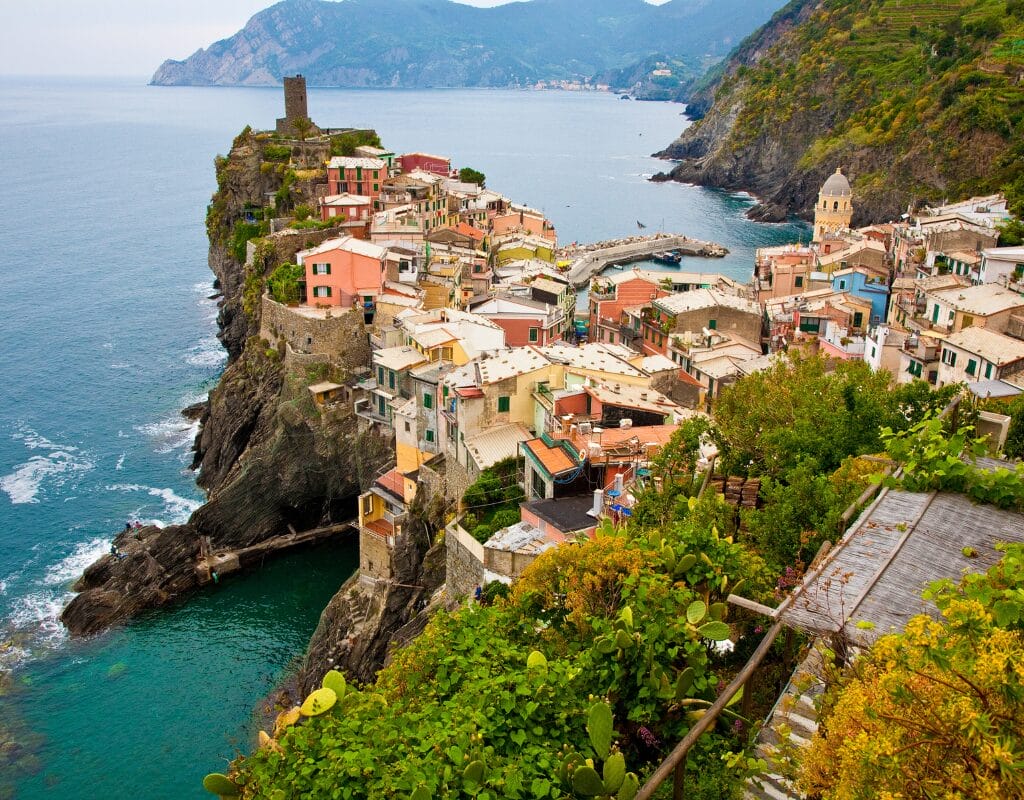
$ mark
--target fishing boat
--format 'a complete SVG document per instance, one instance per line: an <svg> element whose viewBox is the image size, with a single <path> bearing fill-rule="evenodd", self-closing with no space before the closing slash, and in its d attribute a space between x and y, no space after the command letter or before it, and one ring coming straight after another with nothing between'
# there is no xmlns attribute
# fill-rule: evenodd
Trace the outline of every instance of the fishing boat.
<svg viewBox="0 0 1024 800"><path fill-rule="evenodd" d="M677 265L681 263L682 255L679 251L660 251L662 252L657 252L652 255L653 260L659 263Z"/></svg>

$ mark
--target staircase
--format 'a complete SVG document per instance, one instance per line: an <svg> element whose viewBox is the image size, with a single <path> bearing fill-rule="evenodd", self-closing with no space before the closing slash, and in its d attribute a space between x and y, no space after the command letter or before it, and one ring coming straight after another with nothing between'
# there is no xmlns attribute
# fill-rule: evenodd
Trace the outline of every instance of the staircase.
<svg viewBox="0 0 1024 800"><path fill-rule="evenodd" d="M792 773L792 758L799 751L807 747L817 728L817 703L824 690L824 664L819 643L815 643L808 654L798 666L758 737L757 755L768 763L767 771L749 779L744 792L744 800L801 800L802 796L788 776Z"/></svg>

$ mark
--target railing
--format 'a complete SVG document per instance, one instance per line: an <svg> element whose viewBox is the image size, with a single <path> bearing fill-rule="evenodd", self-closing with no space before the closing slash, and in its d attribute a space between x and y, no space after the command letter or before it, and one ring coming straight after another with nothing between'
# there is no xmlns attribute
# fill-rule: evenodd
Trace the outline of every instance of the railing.
<svg viewBox="0 0 1024 800"><path fill-rule="evenodd" d="M708 729L716 723L718 717L735 696L748 682L770 651L783 626L782 621L777 621L768 631L755 651L740 672L674 749L644 785L636 796L636 800L650 800L661 785L669 776L673 774L673 800L682 800L686 758L691 748Z"/></svg>

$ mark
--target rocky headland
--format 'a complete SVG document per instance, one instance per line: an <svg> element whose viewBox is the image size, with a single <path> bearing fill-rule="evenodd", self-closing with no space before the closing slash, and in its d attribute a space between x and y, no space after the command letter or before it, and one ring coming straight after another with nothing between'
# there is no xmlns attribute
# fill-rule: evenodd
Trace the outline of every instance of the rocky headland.
<svg viewBox="0 0 1024 800"><path fill-rule="evenodd" d="M206 404L186 410L203 423L196 439L194 465L209 499L185 524L121 532L114 540L115 551L89 566L75 586L77 593L61 617L72 635L91 634L128 620L144 610L176 602L203 584L196 565L205 542L208 552L237 551L294 530L301 531L355 519L357 496L392 458L392 441L360 430L352 407L339 402L326 409L316 407L306 387L315 379L349 380L369 364L369 343L362 331L362 316L344 323L359 331L334 358L296 356L283 338L260 337L265 279L277 264L294 259L296 251L337 233L336 229L313 229L255 238L259 246L247 245L253 209L265 204L267 195L287 189L290 203L302 203L316 176L296 173L271 159L282 145L247 129L234 142L229 156L217 158L218 189L208 210L209 261L220 291L220 337L229 354L229 363ZM354 636L360 646L346 649L355 676L370 676L383 661L387 637L406 624L443 577L422 564L430 537L423 536L398 561L397 582L420 589L398 588L378 594L355 579L326 612L305 670L316 673L321 662L343 663L338 644ZM308 158L309 166L323 163L322 145L295 142L295 152Z"/></svg>
<svg viewBox="0 0 1024 800"><path fill-rule="evenodd" d="M896 219L912 205L1005 190L1024 194L1024 148L1018 130L1024 109L1024 68L1013 50L1024 30L1021 10L995 15L983 1L949 6L914 0L897 9L876 0L848 0L824 5L816 0L793 0L696 85L687 110L695 122L657 156L680 162L655 178L751 192L760 199L749 215L764 221L782 221L794 215L809 218L821 184L838 166L852 178L855 198L854 226Z"/></svg>

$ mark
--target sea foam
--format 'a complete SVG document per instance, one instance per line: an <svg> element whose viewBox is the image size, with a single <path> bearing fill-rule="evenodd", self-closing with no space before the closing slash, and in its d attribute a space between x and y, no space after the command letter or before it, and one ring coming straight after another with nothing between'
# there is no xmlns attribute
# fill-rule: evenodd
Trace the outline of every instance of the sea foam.
<svg viewBox="0 0 1024 800"><path fill-rule="evenodd" d="M23 427L11 435L13 439L21 441L28 450L46 452L31 457L8 474L0 478L0 489L7 493L12 504L39 503L38 495L47 481L59 486L64 485L73 474L89 471L95 466L76 446L56 444L29 428Z"/></svg>

